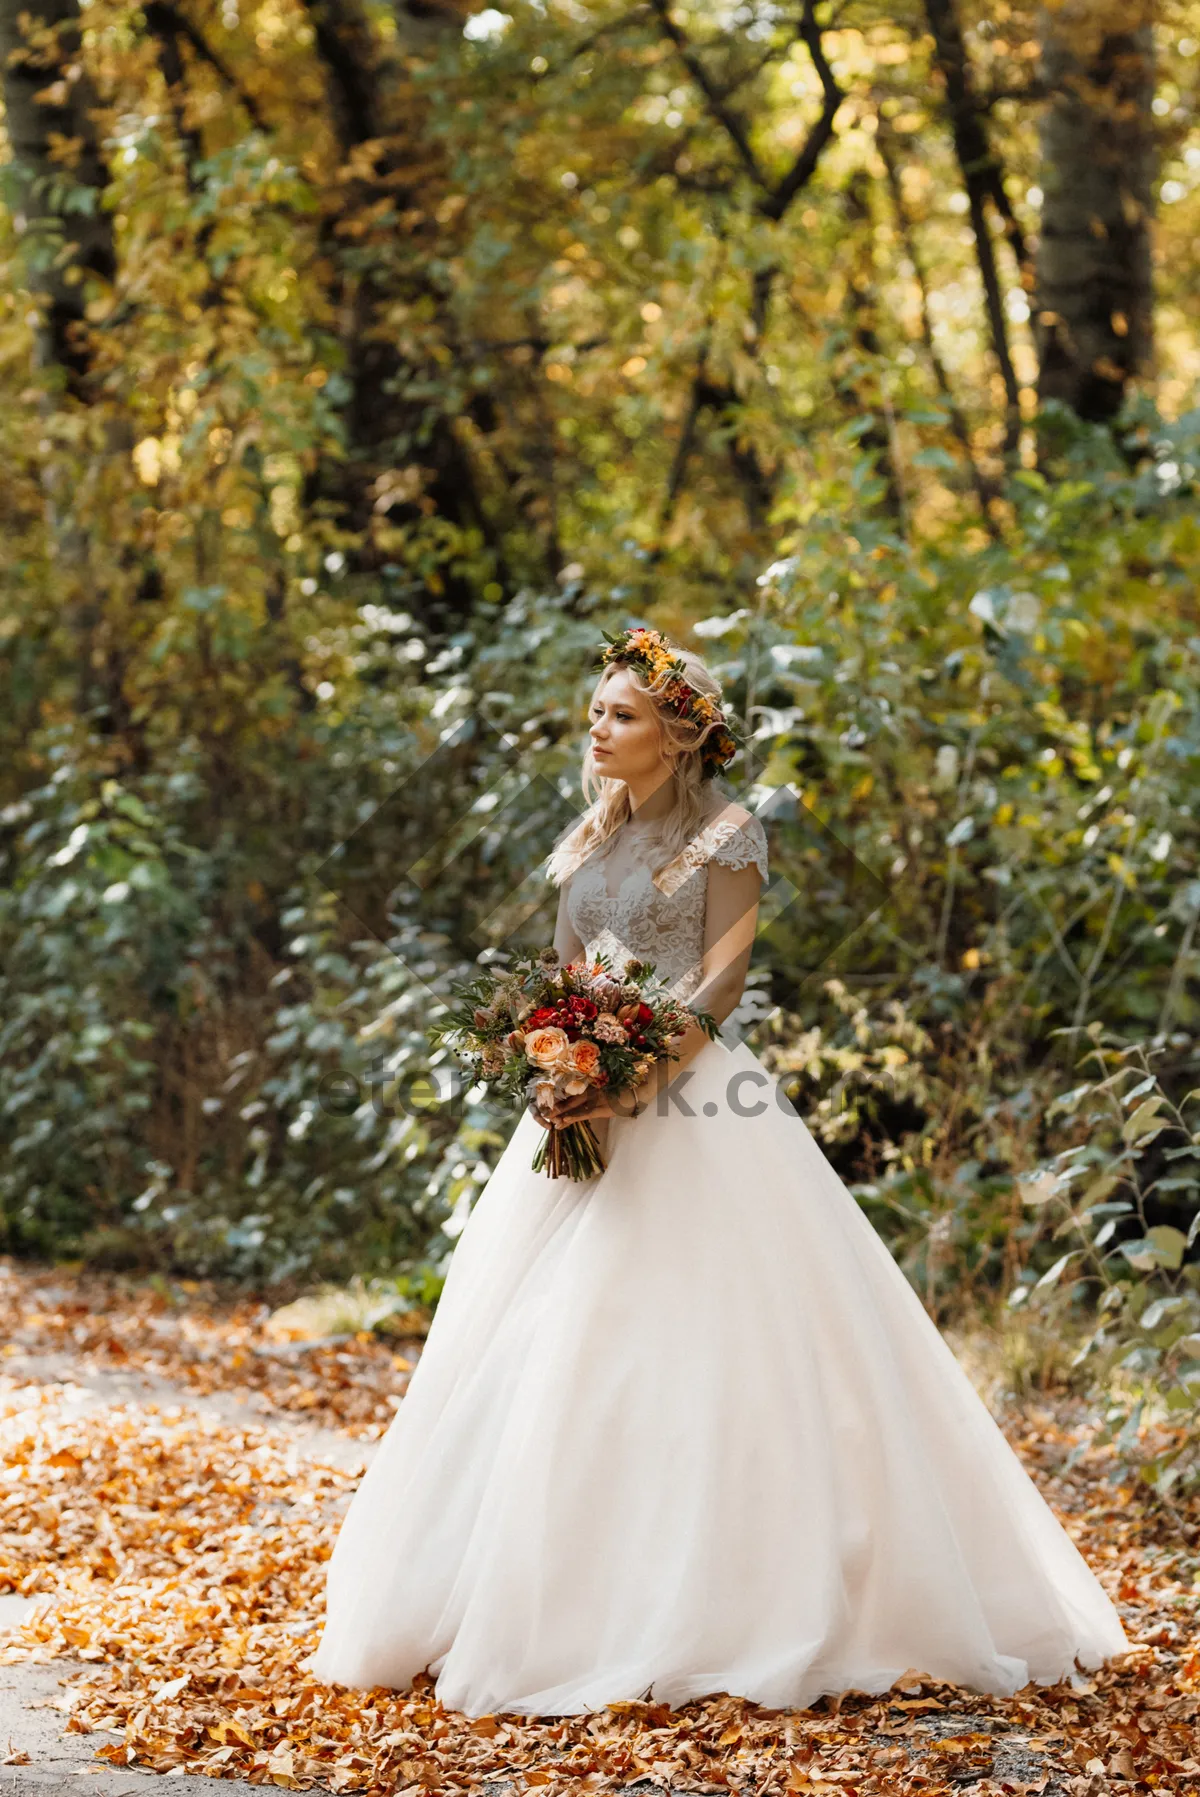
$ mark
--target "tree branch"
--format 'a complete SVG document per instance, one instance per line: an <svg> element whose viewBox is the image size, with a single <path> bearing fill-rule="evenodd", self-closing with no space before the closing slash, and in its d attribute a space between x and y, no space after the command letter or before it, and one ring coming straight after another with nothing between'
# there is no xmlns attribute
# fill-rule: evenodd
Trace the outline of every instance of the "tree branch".
<svg viewBox="0 0 1200 1797"><path fill-rule="evenodd" d="M376 46L371 21L358 0L302 0L314 30L318 55L326 74L326 88L333 113L339 145L345 155L357 145L379 138L384 132L379 93Z"/></svg>
<svg viewBox="0 0 1200 1797"><path fill-rule="evenodd" d="M823 150L832 135L834 119L844 96L824 52L821 29L815 18L815 0L806 0L798 34L805 43L821 83L824 97L822 112L790 170L761 209L768 217L777 222L781 219L796 195L811 179Z"/></svg>
<svg viewBox="0 0 1200 1797"><path fill-rule="evenodd" d="M662 539L670 523L683 486L686 469L694 444L699 419L704 403L703 394L706 377L709 338L707 331L702 341L690 395L688 410L684 420L663 499L659 520L659 544L652 559L657 561L663 553Z"/></svg>
<svg viewBox="0 0 1200 1797"><path fill-rule="evenodd" d="M880 115L876 143L884 164L889 192L905 254L912 265L920 296L922 340L940 392L947 405L953 430L969 466L980 506L982 521L993 541L999 540L999 532L990 510L990 502L998 491L979 465L974 455L968 423L954 393L933 332L928 280L913 224L905 202L892 134L885 119Z"/></svg>
<svg viewBox="0 0 1200 1797"><path fill-rule="evenodd" d="M760 189L769 193L769 184L751 145L744 121L728 104L722 90L712 78L687 36L671 15L669 0L650 0L663 28L703 96L713 117L723 128L733 144L745 168Z"/></svg>
<svg viewBox="0 0 1200 1797"><path fill-rule="evenodd" d="M546 72L561 73L574 61L593 48L607 36L646 17L653 10L649 0L643 0L628 12L600 26L577 43L552 71L543 71L541 79L545 80Z"/></svg>
<svg viewBox="0 0 1200 1797"><path fill-rule="evenodd" d="M746 120L728 103L734 93L771 61L771 54L724 86L715 81L692 42L671 14L670 0L651 0L654 12L703 97L710 114L727 135L759 191L758 212L773 222L779 222L814 173L821 154L832 134L834 118L844 97L823 50L822 31L815 18L815 0L806 0L796 34L806 44L822 86L824 98L822 112L790 169L777 184L772 182L753 149Z"/></svg>
<svg viewBox="0 0 1200 1797"><path fill-rule="evenodd" d="M976 105L980 111L986 112L1000 102L1010 100L1021 102L1040 100L1049 97L1050 89L1044 81L1031 80L1021 84L1001 85L976 91Z"/></svg>
<svg viewBox="0 0 1200 1797"><path fill-rule="evenodd" d="M148 0L143 9L148 29L161 40L183 38L197 56L211 67L225 86L234 94L256 128L265 131L267 126L256 100L242 86L233 72L196 26L168 0Z"/></svg>
<svg viewBox="0 0 1200 1797"><path fill-rule="evenodd" d="M1000 166L992 150L976 100L966 48L954 0L925 0L926 16L934 39L936 63L944 82L952 137L966 192L993 346L1006 394L1005 451L1010 457L1015 450L1020 432L1019 385L1012 360L1000 277L984 204L990 198L1002 218L1023 276L1028 262L1027 248L1004 189Z"/></svg>

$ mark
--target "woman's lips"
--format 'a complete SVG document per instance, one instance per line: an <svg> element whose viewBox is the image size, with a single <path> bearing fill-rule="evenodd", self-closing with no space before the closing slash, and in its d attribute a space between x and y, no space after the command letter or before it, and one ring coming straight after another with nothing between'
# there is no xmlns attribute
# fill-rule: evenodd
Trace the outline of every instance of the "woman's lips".
<svg viewBox="0 0 1200 1797"><path fill-rule="evenodd" d="M593 746L593 754L597 757L608 757L611 752L595 746Z"/></svg>

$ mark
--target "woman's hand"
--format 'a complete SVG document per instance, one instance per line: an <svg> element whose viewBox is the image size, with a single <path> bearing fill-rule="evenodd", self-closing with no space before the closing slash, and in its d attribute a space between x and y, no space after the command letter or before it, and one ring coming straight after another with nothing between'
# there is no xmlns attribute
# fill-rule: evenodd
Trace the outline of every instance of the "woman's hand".
<svg viewBox="0 0 1200 1797"><path fill-rule="evenodd" d="M527 1103L527 1110L539 1126L547 1130L553 1127L554 1119L543 1110L535 1098L530 1098Z"/></svg>
<svg viewBox="0 0 1200 1797"><path fill-rule="evenodd" d="M644 1085L610 1096L593 1087L586 1093L557 1100L551 1108L551 1118L555 1128L583 1121L599 1122L611 1117L631 1118L648 1107L652 1096Z"/></svg>
<svg viewBox="0 0 1200 1797"><path fill-rule="evenodd" d="M527 1108L537 1123L545 1129L565 1127L569 1123L597 1120L612 1113L600 1094L593 1089L583 1094L553 1098L541 1104L535 1097L528 1101Z"/></svg>
<svg viewBox="0 0 1200 1797"><path fill-rule="evenodd" d="M576 1123L602 1121L614 1114L608 1099L600 1089L590 1088L585 1093L574 1095L565 1095L552 1101L548 1109L554 1126L560 1128Z"/></svg>
<svg viewBox="0 0 1200 1797"><path fill-rule="evenodd" d="M533 1100L529 1106L537 1121L544 1127L563 1128L571 1124L586 1122L598 1123L614 1115L626 1115L631 1107L615 1108L601 1089L592 1087L583 1093L556 1097L539 1108Z"/></svg>

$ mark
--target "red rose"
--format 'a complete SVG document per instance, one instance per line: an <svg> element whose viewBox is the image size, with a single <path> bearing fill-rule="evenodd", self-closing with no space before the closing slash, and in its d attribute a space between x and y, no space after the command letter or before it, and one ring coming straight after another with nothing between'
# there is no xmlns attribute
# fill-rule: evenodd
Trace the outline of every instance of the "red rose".
<svg viewBox="0 0 1200 1797"><path fill-rule="evenodd" d="M525 1022L524 1026L527 1031L549 1024L556 1016L556 1012L554 1006L542 1006L535 1010Z"/></svg>
<svg viewBox="0 0 1200 1797"><path fill-rule="evenodd" d="M647 1004L643 1002L639 1004L635 1021L640 1024L646 1024L652 1022L654 1014L652 1008Z"/></svg>

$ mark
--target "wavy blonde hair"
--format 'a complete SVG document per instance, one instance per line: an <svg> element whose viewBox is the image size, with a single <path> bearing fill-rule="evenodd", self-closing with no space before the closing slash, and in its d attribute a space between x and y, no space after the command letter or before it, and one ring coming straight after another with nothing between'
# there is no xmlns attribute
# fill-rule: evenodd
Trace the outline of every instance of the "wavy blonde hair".
<svg viewBox="0 0 1200 1797"><path fill-rule="evenodd" d="M661 839L655 840L649 866L655 875L674 860L719 807L712 804L712 796L717 793L726 804L732 796L718 777L703 770L700 750L707 735L717 726L699 724L658 703L655 697L669 674L653 682L638 668L618 659L603 669L589 698L588 711L613 674L622 667L651 699L660 730L660 744L664 757L673 761L674 807L664 820ZM581 772L581 786L589 808L555 848L547 862L547 877L559 887L633 815L628 788L623 781L603 777L598 771L589 741ZM698 654L691 650L672 646L685 665L687 681L696 692L707 694L724 709L720 685Z"/></svg>

